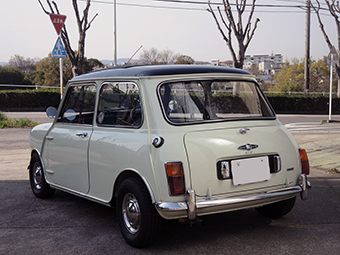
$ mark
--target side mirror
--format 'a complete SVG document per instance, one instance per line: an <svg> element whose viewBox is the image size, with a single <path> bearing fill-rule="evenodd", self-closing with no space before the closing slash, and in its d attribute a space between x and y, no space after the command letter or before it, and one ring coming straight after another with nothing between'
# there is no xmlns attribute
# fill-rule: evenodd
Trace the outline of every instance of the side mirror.
<svg viewBox="0 0 340 255"><path fill-rule="evenodd" d="M57 115L58 113L56 108L54 107L48 107L46 111L47 116L51 119L54 119Z"/></svg>

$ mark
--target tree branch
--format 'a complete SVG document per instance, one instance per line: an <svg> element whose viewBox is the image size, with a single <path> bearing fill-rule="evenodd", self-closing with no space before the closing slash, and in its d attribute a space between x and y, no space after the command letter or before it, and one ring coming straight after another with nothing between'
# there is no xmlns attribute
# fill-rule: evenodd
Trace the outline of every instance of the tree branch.
<svg viewBox="0 0 340 255"><path fill-rule="evenodd" d="M40 0L38 0L39 3L45 14L49 15L50 13L45 9Z"/></svg>
<svg viewBox="0 0 340 255"><path fill-rule="evenodd" d="M220 25L216 16L210 4L210 0L208 4L209 8L209 9L206 10L211 13L215 21L219 31L220 31L221 34L224 40L228 43L228 41L229 41Z"/></svg>
<svg viewBox="0 0 340 255"><path fill-rule="evenodd" d="M90 27L91 25L91 24L98 15L98 13L96 13L96 14L91 20L88 24L86 28L87 31Z"/></svg>
<svg viewBox="0 0 340 255"><path fill-rule="evenodd" d="M253 29L251 33L250 38L248 33L248 38L246 43L245 46L244 51L245 49L245 52L248 47L250 43L250 42L252 39L255 33L256 28L257 30L257 25L260 20L261 19L257 18Z"/></svg>
<svg viewBox="0 0 340 255"><path fill-rule="evenodd" d="M247 24L244 32L244 37L247 34L249 34L251 23L251 19L252 21L253 14L255 10L255 4L256 0L253 0L252 7L249 15Z"/></svg>
<svg viewBox="0 0 340 255"><path fill-rule="evenodd" d="M317 15L318 20L319 24L319 26L323 34L327 44L330 50L331 50L333 46L330 40L326 31L325 30L324 25L321 19L319 11L320 11L320 4L319 0L316 0L316 1L318 5L318 7L315 7L312 3L311 5Z"/></svg>

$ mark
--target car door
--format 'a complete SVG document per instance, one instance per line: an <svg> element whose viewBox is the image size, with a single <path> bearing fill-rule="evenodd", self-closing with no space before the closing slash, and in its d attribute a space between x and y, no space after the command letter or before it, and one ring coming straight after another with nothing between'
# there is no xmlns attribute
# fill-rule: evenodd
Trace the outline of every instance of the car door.
<svg viewBox="0 0 340 255"><path fill-rule="evenodd" d="M88 148L93 128L93 122L96 91L96 86L93 84L78 84L70 86L66 94L65 99L59 113L56 121L48 133L46 137L43 153L43 158L46 170L46 177L48 181L56 185L82 193L87 193L89 189L88 154Z"/></svg>

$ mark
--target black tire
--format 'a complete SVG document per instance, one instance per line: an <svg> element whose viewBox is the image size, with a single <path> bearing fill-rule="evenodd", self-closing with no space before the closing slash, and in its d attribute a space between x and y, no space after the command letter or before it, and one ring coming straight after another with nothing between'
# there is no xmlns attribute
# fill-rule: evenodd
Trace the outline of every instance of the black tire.
<svg viewBox="0 0 340 255"><path fill-rule="evenodd" d="M148 191L143 182L137 178L130 178L123 181L120 186L118 191L116 207L116 212L120 230L125 240L132 246L139 248L147 246L153 243L159 234L161 227L161 218L153 205Z"/></svg>
<svg viewBox="0 0 340 255"><path fill-rule="evenodd" d="M281 217L287 214L291 211L294 206L296 199L296 197L290 199L278 202L271 204L265 205L261 207L255 208L259 213L265 216L274 218Z"/></svg>
<svg viewBox="0 0 340 255"><path fill-rule="evenodd" d="M37 154L33 154L31 161L29 172L29 176L31 188L35 196L41 198L48 198L52 196L54 194L55 190L51 188L47 182L46 182L41 162Z"/></svg>

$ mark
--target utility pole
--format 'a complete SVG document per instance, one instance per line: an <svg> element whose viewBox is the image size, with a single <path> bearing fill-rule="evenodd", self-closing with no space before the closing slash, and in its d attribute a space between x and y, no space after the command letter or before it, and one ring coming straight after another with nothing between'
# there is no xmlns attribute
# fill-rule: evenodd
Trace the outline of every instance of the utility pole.
<svg viewBox="0 0 340 255"><path fill-rule="evenodd" d="M116 16L116 0L114 0L114 11L113 9L114 13L114 25L113 23L114 27L114 66L117 66L117 37L116 32L117 34L116 27L116 19L117 21Z"/></svg>
<svg viewBox="0 0 340 255"><path fill-rule="evenodd" d="M305 90L305 94L309 94L310 86L309 87L310 81L310 16L311 0L306 0L306 21L305 48L305 70L304 77L305 82L304 86Z"/></svg>

